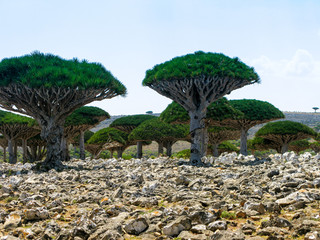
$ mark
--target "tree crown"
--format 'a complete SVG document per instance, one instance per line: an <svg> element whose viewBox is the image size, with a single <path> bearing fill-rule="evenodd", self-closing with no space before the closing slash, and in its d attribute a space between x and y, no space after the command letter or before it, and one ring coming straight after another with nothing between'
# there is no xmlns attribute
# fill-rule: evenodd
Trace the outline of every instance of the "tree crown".
<svg viewBox="0 0 320 240"><path fill-rule="evenodd" d="M92 88L94 89L107 88L111 89L120 95L126 94L126 87L99 63L90 63L85 60L81 61L75 58L71 60L67 60L51 54L44 54L39 52L35 52L31 54L17 57L3 59L0 63L0 86L7 86L12 83L16 83L25 85L29 87L36 88L44 87L48 88L53 87L74 88L85 89Z"/></svg>
<svg viewBox="0 0 320 240"><path fill-rule="evenodd" d="M124 145L125 144L126 144L128 138L128 134L122 131L110 127L106 127L108 128L101 129L95 133L91 137L87 142L89 144L103 144L113 142L118 142Z"/></svg>
<svg viewBox="0 0 320 240"><path fill-rule="evenodd" d="M255 71L239 60L239 58L232 58L228 57L221 53L214 53L198 51L192 54L189 54L171 59L171 60L155 66L151 69L146 72L146 75L143 81L143 85L147 86L155 82L166 80L170 81L177 80L195 78L202 76L210 76L214 77L216 76L225 78L226 77L239 79L247 81L251 83L259 82L259 77Z"/></svg>
<svg viewBox="0 0 320 240"><path fill-rule="evenodd" d="M189 132L189 128L187 125L183 125L179 124L173 125L166 123L162 121L158 118L154 118L146 121L141 124L131 132L129 136L129 140L140 140L163 141L167 139L181 139L186 138Z"/></svg>
<svg viewBox="0 0 320 240"><path fill-rule="evenodd" d="M227 119L237 119L241 118L244 114L240 111L234 108L229 104L228 105L228 100L226 98L222 98L210 104L207 109L206 119L209 120L217 121L221 121ZM190 121L190 118L187 111L179 104L173 101L172 103L168 105L166 109L161 113L160 118L162 120L168 123L186 123Z"/></svg>
<svg viewBox="0 0 320 240"><path fill-rule="evenodd" d="M25 124L31 127L32 126L36 125L36 121L34 119L20 115L5 111L0 110L0 125L7 124Z"/></svg>
<svg viewBox="0 0 320 240"><path fill-rule="evenodd" d="M261 128L256 132L256 136L260 136L263 137L263 136L271 134L276 135L295 135L299 133L302 133L306 135L312 136L316 136L317 134L314 130L307 126L303 124L298 122L288 121L278 121L276 122L271 122L267 124Z"/></svg>
<svg viewBox="0 0 320 240"><path fill-rule="evenodd" d="M148 120L155 118L157 117L152 115L146 115L142 114L140 115L132 115L119 118L113 121L110 125L110 127L125 126L135 126L135 127L139 125L145 121Z"/></svg>
<svg viewBox="0 0 320 240"><path fill-rule="evenodd" d="M265 101L255 100L257 99L243 99L239 100L230 100L229 102L231 106L240 111L244 114L243 119L255 121L259 121L275 119L285 118L284 114L277 108L275 107L271 104Z"/></svg>
<svg viewBox="0 0 320 240"><path fill-rule="evenodd" d="M97 107L85 106L84 106L75 110L72 114L67 117L65 122L65 126L69 126L88 125L95 125L100 122L100 119L106 119L110 118L110 114L105 111L104 110Z"/></svg>

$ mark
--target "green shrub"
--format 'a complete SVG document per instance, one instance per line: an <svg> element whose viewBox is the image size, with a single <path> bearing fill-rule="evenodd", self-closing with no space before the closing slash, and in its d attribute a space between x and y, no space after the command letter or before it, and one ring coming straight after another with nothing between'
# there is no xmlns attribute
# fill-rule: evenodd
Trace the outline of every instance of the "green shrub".
<svg viewBox="0 0 320 240"><path fill-rule="evenodd" d="M187 159L189 159L191 154L191 153L190 149L187 149L183 150L179 152L172 155L172 157Z"/></svg>

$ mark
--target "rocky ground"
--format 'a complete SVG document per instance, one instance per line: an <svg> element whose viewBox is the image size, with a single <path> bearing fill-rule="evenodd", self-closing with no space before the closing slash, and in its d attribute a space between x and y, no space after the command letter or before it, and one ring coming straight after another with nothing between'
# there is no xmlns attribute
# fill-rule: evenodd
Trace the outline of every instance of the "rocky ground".
<svg viewBox="0 0 320 240"><path fill-rule="evenodd" d="M204 159L208 166L200 167L189 166L183 159L172 160L167 158L122 160L118 161L114 159L86 161L74 160L67 163L64 171L60 172L53 170L43 173L33 172L31 164L19 164L12 166L0 162L0 239L56 239L60 240L137 239L225 239L253 239L300 239L313 240L320 239L320 155L312 156L308 153L298 156L293 153L282 155L275 154L268 159L258 160L251 156L245 157L234 154L224 155L216 159L212 158Z"/></svg>

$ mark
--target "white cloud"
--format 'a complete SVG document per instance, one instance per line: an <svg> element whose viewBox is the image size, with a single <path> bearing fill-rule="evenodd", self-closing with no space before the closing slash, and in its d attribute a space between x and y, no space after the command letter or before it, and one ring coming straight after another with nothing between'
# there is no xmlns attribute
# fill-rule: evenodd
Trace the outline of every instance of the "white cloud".
<svg viewBox="0 0 320 240"><path fill-rule="evenodd" d="M306 50L298 49L295 53L291 59L276 60L272 60L266 56L262 56L258 58L251 61L251 63L255 68L259 75L263 75L267 74L268 75L274 75L279 77L298 78L300 79L304 77L309 78L319 77L319 70L318 66L320 65L319 61L314 60L313 56Z"/></svg>
<svg viewBox="0 0 320 240"><path fill-rule="evenodd" d="M261 79L261 84L256 84L242 88L231 93L228 98L231 99L252 98L267 101L273 104L281 110L296 111L303 111L310 112L314 106L320 106L320 98L318 93L320 89L320 62L313 57L311 53L305 50L299 49L293 54L292 58L288 59L276 60L272 59L267 56L260 56L259 58L247 61L248 65L253 66Z"/></svg>

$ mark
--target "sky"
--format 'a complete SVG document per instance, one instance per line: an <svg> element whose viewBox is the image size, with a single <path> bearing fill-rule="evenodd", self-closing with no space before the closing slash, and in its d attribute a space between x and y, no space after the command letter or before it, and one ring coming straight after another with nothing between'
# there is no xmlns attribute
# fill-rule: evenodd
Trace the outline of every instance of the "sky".
<svg viewBox="0 0 320 240"><path fill-rule="evenodd" d="M112 115L144 114L148 110L158 114L164 110L171 100L142 85L146 70L150 69L155 65L169 60L175 57L198 51L222 53L230 57L238 57L246 64L255 68L261 79L261 83L243 87L226 96L229 99L256 99L270 102L282 111L312 112L313 107L320 107L320 0L165 0L35 0L0 0L0 59L28 54L36 50L45 53L51 53L67 59L77 58L100 63L127 87L128 93L126 97L117 97L89 104L104 109Z"/></svg>

